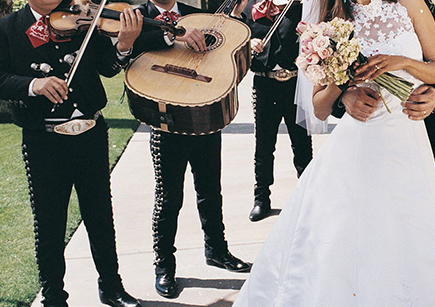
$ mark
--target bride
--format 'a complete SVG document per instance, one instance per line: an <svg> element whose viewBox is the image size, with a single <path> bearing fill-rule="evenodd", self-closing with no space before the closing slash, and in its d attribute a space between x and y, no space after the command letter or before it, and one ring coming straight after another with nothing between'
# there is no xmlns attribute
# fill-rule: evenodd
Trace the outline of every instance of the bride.
<svg viewBox="0 0 435 307"><path fill-rule="evenodd" d="M259 254L248 278L232 307L353 307L427 307L435 306L435 173L434 161L423 121L411 121L403 111L398 98L381 89L381 93L391 112L380 102L373 114L364 121L358 121L346 114L304 172ZM317 0L316 6L320 13L320 20L330 20L338 16L352 21L364 54L370 58L368 65L358 68L359 79L366 81L357 85L379 90L371 80L387 70L414 83L416 87L423 83L435 84L435 45L434 41L435 23L423 0ZM313 104L316 116L324 120L331 112L333 103L342 92L334 85L314 88Z"/></svg>

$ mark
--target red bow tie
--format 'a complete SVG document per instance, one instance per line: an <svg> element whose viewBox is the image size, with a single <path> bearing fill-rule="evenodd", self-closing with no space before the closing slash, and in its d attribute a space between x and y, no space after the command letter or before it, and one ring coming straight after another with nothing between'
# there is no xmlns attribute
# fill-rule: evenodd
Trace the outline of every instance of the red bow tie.
<svg viewBox="0 0 435 307"><path fill-rule="evenodd" d="M70 39L69 38L63 39L59 39L53 34L51 32L47 24L47 19L44 15L43 17L39 18L35 23L30 26L26 32L26 33L30 40L34 48L36 48L47 43L51 40L55 42L60 42L69 41Z"/></svg>
<svg viewBox="0 0 435 307"><path fill-rule="evenodd" d="M181 15L175 12L171 11L165 11L153 19L158 20L166 22L166 17L168 17L171 21L172 22L177 21L181 16Z"/></svg>
<svg viewBox="0 0 435 307"><path fill-rule="evenodd" d="M251 14L254 21L263 17L267 17L269 19L273 21L272 17L279 14L280 12L278 8L275 4L272 3L272 0L263 0L253 5L252 8Z"/></svg>

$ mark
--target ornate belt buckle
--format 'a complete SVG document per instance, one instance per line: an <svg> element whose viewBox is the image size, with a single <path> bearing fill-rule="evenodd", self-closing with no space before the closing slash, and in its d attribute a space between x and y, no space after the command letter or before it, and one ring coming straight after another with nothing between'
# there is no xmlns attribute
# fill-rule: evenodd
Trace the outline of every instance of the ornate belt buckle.
<svg viewBox="0 0 435 307"><path fill-rule="evenodd" d="M70 135L78 135L87 131L91 129L96 125L96 121L91 119L89 120L83 120L77 119L65 123L54 126L54 132L59 134Z"/></svg>
<svg viewBox="0 0 435 307"><path fill-rule="evenodd" d="M281 69L274 72L274 76L273 76L277 81L284 82L289 80L294 76L292 72L293 71L291 71L287 69Z"/></svg>

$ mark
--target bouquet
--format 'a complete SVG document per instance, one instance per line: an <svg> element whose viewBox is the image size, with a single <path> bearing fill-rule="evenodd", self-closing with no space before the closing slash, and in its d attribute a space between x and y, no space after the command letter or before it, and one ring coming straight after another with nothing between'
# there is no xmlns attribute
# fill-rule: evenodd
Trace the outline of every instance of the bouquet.
<svg viewBox="0 0 435 307"><path fill-rule="evenodd" d="M367 58L361 52L361 48L358 39L354 37L354 27L350 22L337 17L330 21L317 24L302 22L298 23L297 30L300 36L301 53L296 60L296 65L302 70L309 81L316 85L325 85L333 83L337 85L340 89L345 90L351 81L355 82L355 76L354 63L363 64L367 63ZM412 92L414 84L404 79L387 72L372 80L379 87L381 86L397 97L402 101L406 101ZM382 99L389 113L390 111L384 99Z"/></svg>
<svg viewBox="0 0 435 307"><path fill-rule="evenodd" d="M431 11L432 15L434 15L435 17L435 0L425 0L425 1L428 6L430 11Z"/></svg>

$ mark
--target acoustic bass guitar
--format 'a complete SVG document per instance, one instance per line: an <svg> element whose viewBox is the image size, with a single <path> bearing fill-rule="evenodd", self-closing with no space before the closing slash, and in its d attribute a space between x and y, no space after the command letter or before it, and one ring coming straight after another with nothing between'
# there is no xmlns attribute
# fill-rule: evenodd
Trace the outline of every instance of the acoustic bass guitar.
<svg viewBox="0 0 435 307"><path fill-rule="evenodd" d="M163 50L146 52L137 57L125 71L125 82L131 112L138 120L160 130L173 133L193 135L209 134L218 131L228 125L236 116L238 109L237 86L246 74L250 66L251 57L250 50L250 30L247 25L229 16L238 0L226 0L215 14L200 13L188 15L179 19L178 25L187 28L198 28L205 36L207 47L206 52L197 52L188 44L175 41L174 47Z"/></svg>

